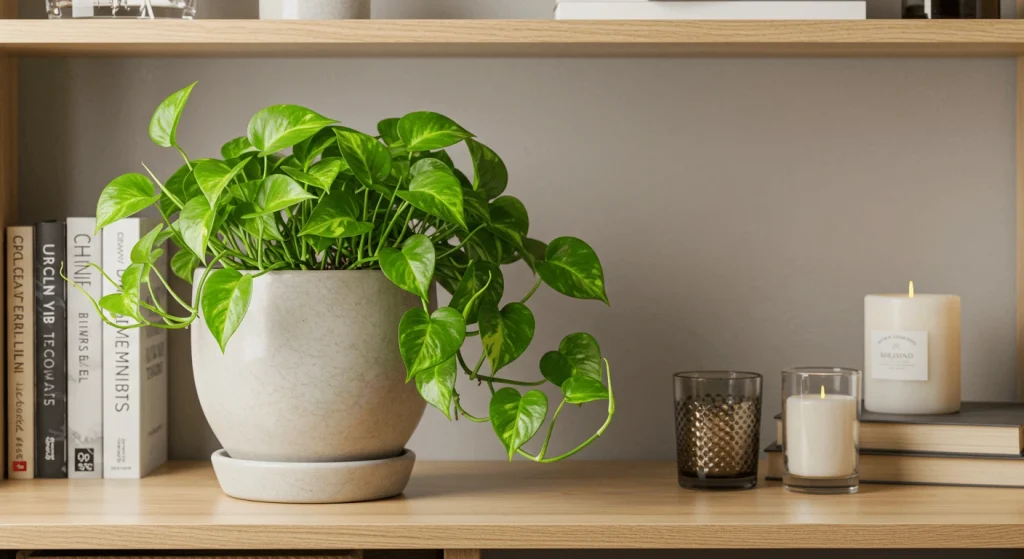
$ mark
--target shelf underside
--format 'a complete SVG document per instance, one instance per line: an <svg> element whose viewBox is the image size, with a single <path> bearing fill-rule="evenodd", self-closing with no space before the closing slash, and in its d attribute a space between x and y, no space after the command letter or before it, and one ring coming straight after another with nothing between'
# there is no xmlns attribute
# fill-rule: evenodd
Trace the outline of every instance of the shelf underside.
<svg viewBox="0 0 1024 559"><path fill-rule="evenodd" d="M171 463L143 481L64 480L4 481L0 485L0 549L315 549L574 548L1024 548L1024 490L905 486L862 486L860 495L811 496L786 493L777 483L762 483L756 490L718 493L689 491L678 488L674 463L596 462L571 461L552 465L487 462L419 462L404 496L387 501L341 505L275 505L236 500L221 494L209 463Z"/></svg>
<svg viewBox="0 0 1024 559"><path fill-rule="evenodd" d="M638 56L649 57L718 56L858 56L871 57L1024 56L1024 20L973 20L763 21L604 21L476 20L265 21L249 20L147 21L78 20L72 21L0 20L0 52L29 55L62 56L288 56L591 57Z"/></svg>

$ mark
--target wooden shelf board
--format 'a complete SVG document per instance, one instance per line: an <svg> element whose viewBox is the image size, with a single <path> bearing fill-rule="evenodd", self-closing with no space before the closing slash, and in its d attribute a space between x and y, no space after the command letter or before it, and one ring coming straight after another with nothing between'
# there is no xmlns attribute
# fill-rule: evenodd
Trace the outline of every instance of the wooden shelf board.
<svg viewBox="0 0 1024 559"><path fill-rule="evenodd" d="M239 501L221 494L209 463L172 463L142 481L64 480L7 481L0 484L0 549L221 549L642 548L1024 548L1024 490L905 486L865 486L854 496L809 496L786 493L777 483L763 483L754 491L714 493L687 491L676 486L674 463L576 462L540 466L531 463L425 462L418 464L405 496L387 501L344 505L279 505Z"/></svg>
<svg viewBox="0 0 1024 559"><path fill-rule="evenodd" d="M512 57L711 56L1024 56L1024 20L974 20L762 21L608 21L470 20L265 21L247 20L145 21L78 20L74 21L0 20L0 51L29 55L66 56L468 56Z"/></svg>

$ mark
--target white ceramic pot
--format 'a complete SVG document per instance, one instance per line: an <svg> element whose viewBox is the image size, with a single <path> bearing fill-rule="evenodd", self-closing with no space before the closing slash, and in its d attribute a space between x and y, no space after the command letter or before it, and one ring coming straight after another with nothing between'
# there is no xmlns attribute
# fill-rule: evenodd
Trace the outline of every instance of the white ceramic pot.
<svg viewBox="0 0 1024 559"><path fill-rule="evenodd" d="M400 456L423 415L425 404L412 383L405 383L405 370L398 346L398 325L406 310L420 305L418 298L397 288L379 271L280 271L255 279L249 311L223 354L202 319L192 329L192 359L199 400L212 429L231 458L249 461L319 463L391 459Z"/></svg>
<svg viewBox="0 0 1024 559"><path fill-rule="evenodd" d="M371 0L260 0L260 18L272 20L354 19L369 19L371 14Z"/></svg>

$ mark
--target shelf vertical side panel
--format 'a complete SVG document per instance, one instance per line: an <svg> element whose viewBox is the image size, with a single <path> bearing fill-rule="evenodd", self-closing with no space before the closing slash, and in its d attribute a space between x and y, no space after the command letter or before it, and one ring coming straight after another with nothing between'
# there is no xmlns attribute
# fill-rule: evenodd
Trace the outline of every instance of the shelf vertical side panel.
<svg viewBox="0 0 1024 559"><path fill-rule="evenodd" d="M1017 304L1016 353L1017 397L1019 401L1024 401L1024 57L1018 57L1016 71L1016 172L1017 176L1016 193L1016 230L1017 286L1016 290ZM1024 0L1018 0L1018 7L1024 6Z"/></svg>
<svg viewBox="0 0 1024 559"><path fill-rule="evenodd" d="M18 57L10 54L0 54L0 230L13 223L17 213L18 153ZM0 19L17 19L17 0L0 0ZM6 324L6 322L0 313L0 324Z"/></svg>

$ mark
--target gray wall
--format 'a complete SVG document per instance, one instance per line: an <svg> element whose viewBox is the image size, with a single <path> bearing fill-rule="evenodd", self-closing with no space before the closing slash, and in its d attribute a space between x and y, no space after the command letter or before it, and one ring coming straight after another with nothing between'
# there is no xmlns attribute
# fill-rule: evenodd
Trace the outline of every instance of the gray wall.
<svg viewBox="0 0 1024 559"><path fill-rule="evenodd" d="M577 235L592 243L604 262L612 307L569 300L544 289L533 301L538 327L532 350L511 369L519 378L536 378L538 358L570 331L594 332L611 362L620 406L613 427L581 457L585 459L673 459L670 372L725 367L766 373L764 443L775 437L771 416L779 410L779 369L804 364L862 366L862 295L901 289L913 278L921 291L958 293L963 297L964 395L968 400L1014 398L1014 66L1011 60L733 60L729 59L623 60L350 59L286 60L39 59L24 62L22 75L21 217L26 223L54 216L92 213L99 190L117 174L138 170L142 159L163 175L177 167L176 155L148 143L145 126L154 106L168 93L194 80L200 80L178 136L193 157L213 155L224 140L243 133L250 114L266 104L303 103L359 129L371 130L378 119L427 108L453 116L504 157L512 174L510 192L527 203L536 238ZM187 335L172 338L171 453L175 458L204 458L217 447L194 396ZM502 459L502 451L488 426L448 422L430 409L410 446L424 459ZM378 16L548 17L551 2L377 0ZM600 406L567 412L554 441L555 450L571 448L602 423ZM525 266L508 270L507 293L524 293L532 283ZM466 385L467 407L483 411L485 390ZM245 9L221 0L221 15Z"/></svg>

